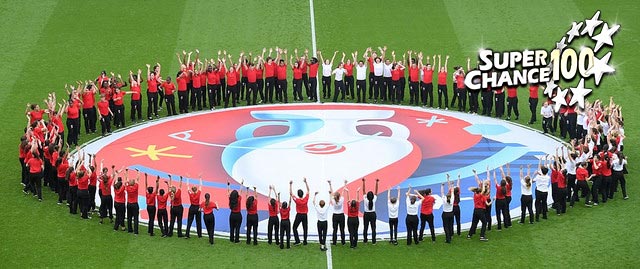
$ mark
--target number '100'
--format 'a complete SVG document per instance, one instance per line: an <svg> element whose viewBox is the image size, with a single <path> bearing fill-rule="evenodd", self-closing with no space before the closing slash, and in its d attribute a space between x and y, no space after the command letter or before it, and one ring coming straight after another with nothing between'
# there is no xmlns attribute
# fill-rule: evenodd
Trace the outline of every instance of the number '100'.
<svg viewBox="0 0 640 269"><path fill-rule="evenodd" d="M579 56L573 48L565 48L562 52L558 49L554 49L551 53L550 59L553 69L552 78L555 82L560 79L560 73L562 73L562 77L567 80L573 79L576 75L576 71L579 71L582 77L588 77L587 70L589 70L593 64L594 51L588 47L583 47L580 51Z"/></svg>

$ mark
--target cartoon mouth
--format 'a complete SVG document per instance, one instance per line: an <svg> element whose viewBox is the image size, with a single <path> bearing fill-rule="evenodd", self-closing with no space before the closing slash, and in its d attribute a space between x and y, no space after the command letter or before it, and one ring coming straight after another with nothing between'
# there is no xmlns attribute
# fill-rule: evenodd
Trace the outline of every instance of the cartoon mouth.
<svg viewBox="0 0 640 269"><path fill-rule="evenodd" d="M334 143L332 142L314 142L312 143L306 144L302 146L303 150L308 153L315 154L335 154L340 153L346 150L346 149L343 145Z"/></svg>

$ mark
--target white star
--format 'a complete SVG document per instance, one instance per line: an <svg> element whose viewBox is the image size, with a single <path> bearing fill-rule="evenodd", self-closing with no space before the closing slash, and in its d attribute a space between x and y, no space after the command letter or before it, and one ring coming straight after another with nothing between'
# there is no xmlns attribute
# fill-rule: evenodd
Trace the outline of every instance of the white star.
<svg viewBox="0 0 640 269"><path fill-rule="evenodd" d="M594 52L596 52L605 44L612 46L613 46L613 42L611 38L617 31L620 27L620 25L613 25L613 27L609 29L608 23L605 23L600 33L592 38L593 40L597 42L595 48L594 47Z"/></svg>
<svg viewBox="0 0 640 269"><path fill-rule="evenodd" d="M594 62L592 67L587 70L587 76L593 75L595 79L595 85L599 85L601 79L604 73L611 73L615 72L615 69L608 65L608 62L611 56L611 52L608 52L605 56L600 59L594 56L593 60Z"/></svg>
<svg viewBox="0 0 640 269"><path fill-rule="evenodd" d="M582 27L583 23L583 22L578 23L574 22L572 22L572 27L567 33L567 34L569 37L567 43L571 43L573 38L576 36L580 36L579 29Z"/></svg>
<svg viewBox="0 0 640 269"><path fill-rule="evenodd" d="M561 90L563 89L559 88L556 90L557 94L552 100L554 103L554 111L557 112L559 111L560 107L564 105L565 106L567 105L565 97L568 92L568 89Z"/></svg>
<svg viewBox="0 0 640 269"><path fill-rule="evenodd" d="M592 90L593 89L584 88L584 78L581 78L580 82L576 88L570 88L571 91L573 96L572 97L569 103L569 106L573 106L577 101L579 107L584 109L584 97L589 94Z"/></svg>
<svg viewBox="0 0 640 269"><path fill-rule="evenodd" d="M559 86L555 84L553 80L550 80L546 82L546 86L543 93L544 94L548 96L550 98L552 97L554 89Z"/></svg>
<svg viewBox="0 0 640 269"><path fill-rule="evenodd" d="M560 50L561 52L566 46L566 42L565 44L566 37L564 37L560 40L561 41L556 43L556 48Z"/></svg>
<svg viewBox="0 0 640 269"><path fill-rule="evenodd" d="M594 29L598 26L604 22L600 20L599 19L600 11L597 11L592 18L585 21L586 25L582 32L581 31L581 35L585 35L583 34L588 33L590 37L591 36L593 35Z"/></svg>

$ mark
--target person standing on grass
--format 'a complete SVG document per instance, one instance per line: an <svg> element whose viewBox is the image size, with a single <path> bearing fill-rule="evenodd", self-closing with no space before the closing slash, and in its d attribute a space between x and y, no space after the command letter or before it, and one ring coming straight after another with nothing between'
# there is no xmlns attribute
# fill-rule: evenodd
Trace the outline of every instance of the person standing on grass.
<svg viewBox="0 0 640 269"><path fill-rule="evenodd" d="M258 207L257 209L258 204L257 197L257 189L254 185L253 190L253 195L249 195L249 187L246 187L245 198L246 196L246 215L247 213L246 220L247 218L246 225L246 238L247 236L246 243L247 245L251 244L253 238L253 245L257 245L257 243L258 213L257 215ZM251 236L253 233L253 237Z"/></svg>
<svg viewBox="0 0 640 269"><path fill-rule="evenodd" d="M128 176L128 169L125 169L125 181L129 183L126 185L127 203L127 222L128 232L136 235L138 234L139 220L139 209L138 198L139 184L140 172L136 168L136 179L127 180Z"/></svg>
<svg viewBox="0 0 640 269"><path fill-rule="evenodd" d="M554 130L552 126L552 121L555 116L554 117L553 107L549 105L549 102L545 102L541 108L540 113L543 116L542 123L543 130L545 134L549 132L547 131L551 131L553 132Z"/></svg>
<svg viewBox="0 0 640 269"><path fill-rule="evenodd" d="M331 60L323 58L321 51L317 51L317 54L320 59L322 63L322 89L323 97L324 99L331 98L331 79L332 69L333 63L338 52L339 51L335 51L331 59Z"/></svg>
<svg viewBox="0 0 640 269"><path fill-rule="evenodd" d="M423 54L421 51L418 55L418 66L422 73L422 79L420 82L420 92L421 102L423 106L433 107L433 82L432 84L433 76L433 68L430 62L430 58L431 57L427 56L426 61L426 65L423 65ZM435 54L433 58L435 64Z"/></svg>
<svg viewBox="0 0 640 269"><path fill-rule="evenodd" d="M536 213L535 213L537 223L541 214L543 219L547 219L547 210L548 212L547 203L547 198L549 189L550 179L548 174L549 170L547 157L545 157L544 165L541 158L539 164L539 169L536 176L533 180L536 184L536 197L535 201Z"/></svg>
<svg viewBox="0 0 640 269"><path fill-rule="evenodd" d="M115 178L118 172L115 170L115 166L112 166L112 174L110 177L108 174L108 168L103 167L103 160L100 165L102 173L100 176L100 193L101 203L99 208L100 220L100 224L102 224L104 219L105 218L109 217L111 224L113 221L113 199L111 189Z"/></svg>
<svg viewBox="0 0 640 269"><path fill-rule="evenodd" d="M92 212L96 212L96 202L95 204L97 188L98 174L97 165L95 157L95 155L89 155L90 162L91 164L90 168L91 172L89 178L89 211Z"/></svg>
<svg viewBox="0 0 640 269"><path fill-rule="evenodd" d="M200 200L202 189L202 179L200 175L200 186L190 186L188 178L187 181L187 188L190 201L190 206L188 212L188 219L186 229L186 234L185 239L190 239L190 233L191 225L195 219L198 238L202 238L202 227L200 209Z"/></svg>
<svg viewBox="0 0 640 269"><path fill-rule="evenodd" d="M179 113L188 113L188 77L188 73L184 67L177 73L176 78L178 97L178 105ZM164 96L167 96L166 91ZM169 82L170 84L170 80L166 80ZM169 101L171 100L166 100Z"/></svg>
<svg viewBox="0 0 640 269"><path fill-rule="evenodd" d="M625 156L622 152L618 152L614 154L611 160L613 173L612 174L615 184L613 188L617 189L617 183L619 182L622 192L623 199L626 200L628 199L626 187L625 171L625 167L627 163L627 160Z"/></svg>
<svg viewBox="0 0 640 269"><path fill-rule="evenodd" d="M131 111L130 116L132 123L136 123L140 121L143 121L142 114L141 88L141 69L137 69L137 74L133 74L133 72L129 70L129 75L131 98Z"/></svg>
<svg viewBox="0 0 640 269"><path fill-rule="evenodd" d="M83 103L78 97L78 94L72 91L70 100L65 112L67 115L66 126L69 133L67 137L67 144L74 146L78 146L78 139L80 124L79 116L80 114L80 108Z"/></svg>
<svg viewBox="0 0 640 269"><path fill-rule="evenodd" d="M505 224L505 228L508 228L507 222L508 216L507 212L508 208L507 209L506 205L507 183L505 179L501 179L499 183L494 169L494 182L496 187L495 204L495 208L497 223L497 230L500 231L502 230L502 220L504 219Z"/></svg>
<svg viewBox="0 0 640 269"><path fill-rule="evenodd" d="M164 92L164 96L167 110L167 116L177 115L175 107L175 98L174 94L175 90L175 85L173 84L170 76L167 76L165 81L161 83L161 88L162 88Z"/></svg>
<svg viewBox="0 0 640 269"><path fill-rule="evenodd" d="M69 187L67 179L65 176L66 173L69 168L69 165L66 153L65 154L63 150L60 157L56 161L56 165L58 184L57 188L58 192L58 200L57 204L60 205L62 204L63 200L67 200L67 195Z"/></svg>
<svg viewBox="0 0 640 269"><path fill-rule="evenodd" d="M420 91L419 87L420 75L420 69L418 65L418 61L421 60L422 53L418 53L418 60L414 59L412 56L413 51L409 50L408 53L408 57L410 61L409 72L409 92L410 100L409 104L412 105L418 106L420 102Z"/></svg>
<svg viewBox="0 0 640 269"><path fill-rule="evenodd" d="M280 225L280 246L279 244L280 249L284 249L285 233L286 235L286 249L290 249L291 228L290 217L290 210L291 200L292 196L290 196L288 202L282 202L280 209L280 214L281 218Z"/></svg>
<svg viewBox="0 0 640 269"><path fill-rule="evenodd" d="M354 100L355 96L354 87L355 89L353 72L356 62L352 52L352 58L354 58L354 61L352 62L351 58L347 58L347 59L343 66L346 71L345 78L344 76L345 90L346 94L349 99Z"/></svg>
<svg viewBox="0 0 640 269"><path fill-rule="evenodd" d="M174 225L177 221L177 228L178 238L183 238L182 229L182 225L183 213L184 209L182 205L181 191L183 179L181 175L180 178L178 188L172 185L172 177L173 176L169 175L169 180L168 184L169 188L169 197L171 202L170 217L170 223L168 231L168 235L169 237L173 236L173 231Z"/></svg>
<svg viewBox="0 0 640 269"><path fill-rule="evenodd" d="M95 133L96 129L96 120L97 118L95 105L95 95L98 91L94 84L91 82L85 86L82 92L82 99L83 103L82 108L82 115L84 120L85 130L86 135L90 133Z"/></svg>
<svg viewBox="0 0 640 269"><path fill-rule="evenodd" d="M345 245L345 234L344 229L345 225L344 204L344 193L345 195L347 181L345 180L343 188L341 192L337 190L334 193L331 182L332 181L328 180L329 186L329 190L331 194L332 199L330 200L330 204L332 207L333 214L332 215L332 223L333 231L332 244L335 245L337 244L337 234L339 230L340 232L342 245Z"/></svg>
<svg viewBox="0 0 640 269"><path fill-rule="evenodd" d="M279 236L279 222L278 216L280 204L280 200L279 193L276 192L274 186L270 185L269 188L269 192L268 197L270 198L268 207L269 215L267 234L268 234L268 244L271 245L273 241L272 240L274 237L276 245L280 245ZM271 195L273 191L275 197L274 199Z"/></svg>
<svg viewBox="0 0 640 269"><path fill-rule="evenodd" d="M218 210L218 206L217 202L211 202L211 198L209 193L206 193L204 197L205 197L205 201L200 205L200 209L203 214L204 221L208 236L210 245L214 245L215 217L213 213L213 209Z"/></svg>
<svg viewBox="0 0 640 269"><path fill-rule="evenodd" d="M328 227L327 216L328 211L326 206L325 208L325 201L321 200L317 205L316 202L316 197L319 192L315 192L313 201L314 209L316 210L318 222L317 223L318 237L319 235L320 251L327 251L326 244L326 239Z"/></svg>
<svg viewBox="0 0 640 269"><path fill-rule="evenodd" d="M99 102L98 101L99 120L101 124L101 130L102 136L106 136L106 135L111 133L111 124L112 118L114 114L111 110L109 106L109 104L105 96L106 95L101 95L101 98Z"/></svg>
<svg viewBox="0 0 640 269"><path fill-rule="evenodd" d="M531 117L528 123L530 124L530 125L535 123L537 121L536 117L537 113L537 107L539 99L538 97L539 93L539 85L537 84L530 84L529 87L529 108L531 113Z"/></svg>
<svg viewBox="0 0 640 269"><path fill-rule="evenodd" d="M124 101L124 97L126 94L126 92L122 91L119 87L115 87L114 93L112 97L113 98L114 106L114 124L116 128L118 128L125 127L125 123L124 116L125 112Z"/></svg>
<svg viewBox="0 0 640 269"><path fill-rule="evenodd" d="M117 230L121 228L123 232L125 229L124 219L125 219L126 208L125 203L126 203L125 188L122 178L118 177L117 181L114 185L114 205L116 213L116 220L114 224L114 231L119 231Z"/></svg>
<svg viewBox="0 0 640 269"><path fill-rule="evenodd" d="M368 243L368 229L371 225L372 233L372 244L376 244L376 223L377 217L375 209L375 204L377 200L378 188L379 183L379 179L376 179L376 182L374 192L370 191L366 192L365 178L362 178L362 187L363 193L367 192L363 197L364 206L364 210L363 225L364 225L363 236L364 238L363 243Z"/></svg>
<svg viewBox="0 0 640 269"><path fill-rule="evenodd" d="M39 153L35 153L31 155L33 156L27 160L25 165L29 170L29 181L33 188L34 192L37 196L39 201L42 201L42 172L44 168L44 162Z"/></svg>
<svg viewBox="0 0 640 269"><path fill-rule="evenodd" d="M347 208L348 216L347 223L349 234L350 248L357 248L359 220L358 218L359 210L359 203L355 199L353 200L350 199L348 189L345 189L347 199L348 203L348 210ZM354 197L359 197L360 191L360 187L356 191L356 196Z"/></svg>
<svg viewBox="0 0 640 269"><path fill-rule="evenodd" d="M460 183L461 177L459 173L456 185L453 189L453 213L456 224L456 232L458 236L461 236L461 213L459 204L460 202Z"/></svg>
<svg viewBox="0 0 640 269"><path fill-rule="evenodd" d="M341 61L337 68L331 72L334 76L335 74L334 81L334 95L333 102L337 102L338 100L338 95L342 93L341 100L342 101L344 101L345 97L345 93L344 76L345 76L347 71L344 69L344 65ZM343 60L344 58L344 53L343 55Z"/></svg>
<svg viewBox="0 0 640 269"><path fill-rule="evenodd" d="M77 176L76 172L79 171L81 163L77 162L73 168L74 169L68 169L66 175L69 186L69 190L67 199L68 205L69 203L70 214L77 214L78 204L78 199L77 195L78 189Z"/></svg>
<svg viewBox="0 0 640 269"><path fill-rule="evenodd" d="M504 105L505 99L505 93L506 86L495 89L494 93L495 111L495 117L498 118L502 118L504 115L505 109Z"/></svg>
<svg viewBox="0 0 640 269"><path fill-rule="evenodd" d="M147 83L148 87L147 88L147 116L149 120L153 119L153 116L158 117L158 76L155 71L152 71L150 65L146 63L147 71Z"/></svg>
<svg viewBox="0 0 640 269"><path fill-rule="evenodd" d="M229 101L231 98L231 103L233 107L236 107L238 96L239 90L238 77L240 74L239 72L240 68L237 64L233 64L232 60L231 55L227 55L229 59L229 64L231 65L228 69L226 66L226 59L222 58L222 63L225 69L229 71L226 72L227 82L227 89L225 93L225 108L229 107ZM238 61L240 62L240 58Z"/></svg>
<svg viewBox="0 0 640 269"><path fill-rule="evenodd" d="M276 75L277 79L276 90L276 99L280 102L288 103L287 80L287 65L285 61L287 58L287 49L278 49L278 55L276 59L279 65L276 68ZM284 56L282 57L282 53Z"/></svg>
<svg viewBox="0 0 640 269"><path fill-rule="evenodd" d="M391 197L391 187L387 193L388 199L387 204L388 208L388 212L390 232L390 239L389 243L396 245L398 244L397 240L398 218L399 205L400 193L400 188L398 185L397 190L397 197Z"/></svg>
<svg viewBox="0 0 640 269"><path fill-rule="evenodd" d="M239 237L240 227L242 223L241 206L242 197L237 190L231 190L230 186L230 182L227 182L227 192L229 200L229 207L231 211L229 218L230 236L230 241L233 243L239 243ZM241 185L242 186L244 182L242 180Z"/></svg>
<svg viewBox="0 0 640 269"><path fill-rule="evenodd" d="M481 193L485 196L485 200L490 201L491 201L491 176L488 165L487 167L486 174L486 178L484 181L480 180L476 170L472 170L474 174L475 179L479 189L480 189L484 192ZM481 212L485 214L484 220L485 219L487 230L491 231L491 204L489 204L485 206L485 210Z"/></svg>
<svg viewBox="0 0 640 269"><path fill-rule="evenodd" d="M317 80L319 64L318 60L316 57L312 57L308 66L309 70L308 69L309 79L309 91L311 95L310 101L311 100L316 102L318 101L317 90L316 92L317 86Z"/></svg>
<svg viewBox="0 0 640 269"><path fill-rule="evenodd" d="M482 183L481 187L473 187L468 189L474 193L473 199L474 203L474 210L471 227L467 236L467 239L471 239L476 232L478 222L481 222L480 241L489 241L485 236L485 232L487 227L486 216L485 212L486 208L491 206L491 199L487 200L487 197L483 194L485 191L486 185Z"/></svg>
<svg viewBox="0 0 640 269"><path fill-rule="evenodd" d="M300 241L298 233L298 228L301 223L303 227L303 245L307 245L308 223L307 215L308 211L309 186L305 177L303 181L305 184L306 190L306 194L302 189L298 189L297 194L297 198L293 193L292 189L293 181L290 181L290 195L295 203L296 205L296 216L293 225L293 232L295 241L294 245L299 245Z"/></svg>
<svg viewBox="0 0 640 269"><path fill-rule="evenodd" d="M412 238L415 245L419 244L418 231L418 214L424 197L417 191L415 191L415 195L411 193L411 187L410 185L406 193L406 209L407 215L405 220L407 231L407 245L412 245Z"/></svg>
<svg viewBox="0 0 640 269"><path fill-rule="evenodd" d="M518 88L515 86L509 86L511 87L507 87L507 120L511 120L511 114L512 110L513 110L515 117L515 121L519 120L518 98L517 95Z"/></svg>
<svg viewBox="0 0 640 269"><path fill-rule="evenodd" d="M554 157L554 161L552 169L552 179L555 173L556 185L557 183L556 189L557 193L553 193L553 189L552 192L553 197L556 207L556 212L558 216L562 214L566 213L566 195L567 189L566 176L565 178L566 171L564 163L561 156L555 155Z"/></svg>
<svg viewBox="0 0 640 269"><path fill-rule="evenodd" d="M585 196L585 206L591 207L589 200L590 189L587 182L592 180L597 174L593 174L589 175L587 168L587 162L579 162L576 171L576 188L571 198L570 203L570 207L573 207L575 201L578 201L578 190Z"/></svg>
<svg viewBox="0 0 640 269"><path fill-rule="evenodd" d="M448 92L447 85L448 71L447 73L448 67L448 63L449 55L446 56L444 66L442 66L441 55L438 55L438 70L439 68L438 77L438 108L442 108L442 97L444 97L444 106L447 111L449 106L448 101ZM435 64L435 58L434 61Z"/></svg>
<svg viewBox="0 0 640 269"><path fill-rule="evenodd" d="M512 178L510 174L510 163L507 163L506 165L507 171L506 175L501 165L500 169L502 177L506 182L506 188L507 190L505 199L506 203L505 211L504 214L506 215L504 219L505 223L505 228L511 227L512 225L510 213L510 204L512 200L512 192L513 182Z"/></svg>
<svg viewBox="0 0 640 269"><path fill-rule="evenodd" d="M159 189L156 197L157 201L157 213L158 225L160 229L163 238L168 236L168 213L166 208L169 197L169 193L163 189ZM167 181L164 182L168 185Z"/></svg>
<svg viewBox="0 0 640 269"><path fill-rule="evenodd" d="M357 63L355 67L356 71L356 94L358 103L365 102L367 94L367 87L366 83L367 77L367 66L365 65L363 60L357 60L358 54L356 50L352 55L354 63ZM371 72L371 79L373 79L373 75Z"/></svg>
<svg viewBox="0 0 640 269"><path fill-rule="evenodd" d="M463 67L461 65L456 72L456 74L454 75L456 83L458 99L458 111L460 112L464 112L466 111L467 95L467 89L464 83L465 72ZM467 58L467 70L470 70L470 58Z"/></svg>
<svg viewBox="0 0 640 269"><path fill-rule="evenodd" d="M159 177L157 175L155 188L148 185L147 174L145 172L145 187L147 191L146 196L146 204L147 208L146 208L148 215L148 233L150 236L154 236L154 226L156 215L156 200L158 192L159 186Z"/></svg>
<svg viewBox="0 0 640 269"><path fill-rule="evenodd" d="M83 166L82 168L77 170L76 176L77 180L77 195L79 203L81 215L81 219L90 219L89 214L88 216L90 206L89 199L89 178L91 173L91 169L87 169ZM84 156L80 157L81 162L84 162Z"/></svg>
<svg viewBox="0 0 640 269"><path fill-rule="evenodd" d="M293 61L293 56L290 56L289 61L289 63L291 66L293 74L293 100L296 101L302 101L302 86L303 82L302 80L303 70L301 66L299 61ZM297 51L296 49L296 53L297 55Z"/></svg>
<svg viewBox="0 0 640 269"><path fill-rule="evenodd" d="M453 211L453 204L454 200L453 193L454 189L452 185L449 180L450 176L447 173L447 180L448 190L445 195L444 188L444 183L441 184L441 194L443 201L443 205L442 220L443 226L445 233L445 243L451 243L452 237L454 232L453 229L454 216Z"/></svg>
<svg viewBox="0 0 640 269"><path fill-rule="evenodd" d="M533 204L532 187L532 181L530 175L530 165L527 165L527 172L525 177L523 170L523 166L520 166L520 171L521 193L521 215L519 223L524 224L526 213L527 210L529 214L529 223L533 225L534 216L532 204Z"/></svg>
<svg viewBox="0 0 640 269"><path fill-rule="evenodd" d="M423 236L426 222L428 224L430 229L432 242L435 242L436 238L435 237L434 218L433 213L433 207L435 203L435 198L431 195L432 189L428 188L420 192L423 195L422 200L420 212L420 224L419 241L423 241Z"/></svg>

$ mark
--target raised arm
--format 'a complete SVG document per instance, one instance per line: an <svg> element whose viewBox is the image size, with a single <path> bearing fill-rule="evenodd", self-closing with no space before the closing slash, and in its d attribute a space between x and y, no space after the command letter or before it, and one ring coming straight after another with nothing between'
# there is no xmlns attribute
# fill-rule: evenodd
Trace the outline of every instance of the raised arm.
<svg viewBox="0 0 640 269"><path fill-rule="evenodd" d="M445 66L444 64L445 70L448 70L448 63L449 55L447 55L445 59Z"/></svg>
<svg viewBox="0 0 640 269"><path fill-rule="evenodd" d="M306 191L307 195L310 193L310 189L306 178L307 177L303 178L303 182L304 182L306 187Z"/></svg>
<svg viewBox="0 0 640 269"><path fill-rule="evenodd" d="M374 194L376 195L378 194L379 180L380 179L376 179L375 189Z"/></svg>
<svg viewBox="0 0 640 269"><path fill-rule="evenodd" d="M334 51L334 53L331 59L330 64L331 65L333 65L335 58L338 52L339 51Z"/></svg>

